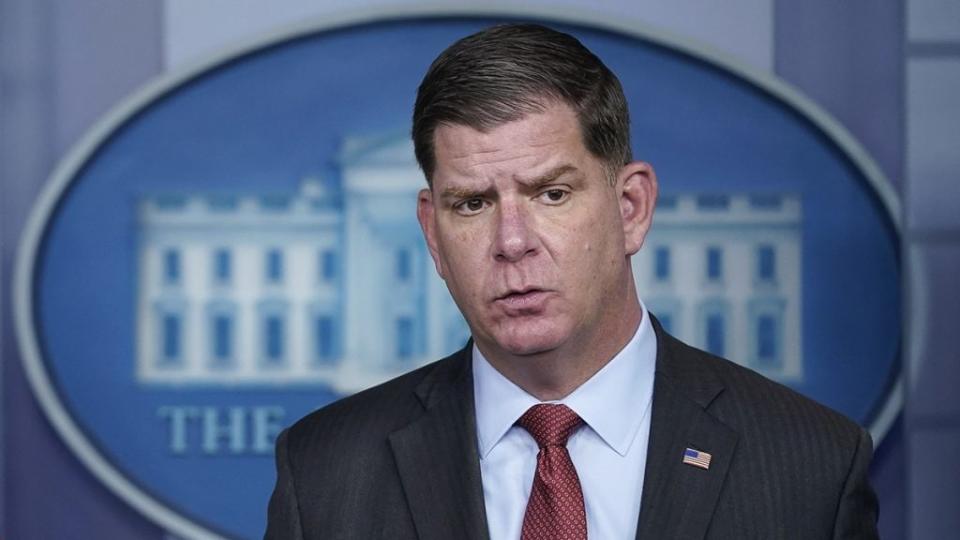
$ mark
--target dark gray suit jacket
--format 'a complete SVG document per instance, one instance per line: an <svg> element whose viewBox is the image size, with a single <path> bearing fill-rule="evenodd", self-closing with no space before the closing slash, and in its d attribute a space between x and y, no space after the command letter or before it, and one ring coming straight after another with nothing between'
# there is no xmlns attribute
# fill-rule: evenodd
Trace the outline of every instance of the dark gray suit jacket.
<svg viewBox="0 0 960 540"><path fill-rule="evenodd" d="M867 432L843 416L749 370L686 345L666 334L653 318L658 341L651 428L637 539L779 539L876 538L877 501L866 476L873 446ZM454 355L312 413L282 433L277 440L277 483L269 505L267 539L484 539L488 538L476 438L470 346ZM687 446L713 454L709 471L681 463Z"/></svg>

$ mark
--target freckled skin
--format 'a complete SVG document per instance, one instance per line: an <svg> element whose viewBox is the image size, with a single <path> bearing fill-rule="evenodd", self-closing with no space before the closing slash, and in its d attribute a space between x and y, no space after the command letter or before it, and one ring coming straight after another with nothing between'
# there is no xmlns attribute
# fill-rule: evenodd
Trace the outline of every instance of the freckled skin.
<svg viewBox="0 0 960 540"><path fill-rule="evenodd" d="M539 399L556 399L567 395L601 368L628 342L642 317L628 258L639 249L650 226L657 190L654 172L647 163L632 162L621 168L612 187L605 174L602 162L584 147L574 111L564 104L553 104L544 111L482 132L460 125L441 125L435 132L436 165L431 189L420 191L417 214L437 269L468 322L479 349L498 371Z"/></svg>

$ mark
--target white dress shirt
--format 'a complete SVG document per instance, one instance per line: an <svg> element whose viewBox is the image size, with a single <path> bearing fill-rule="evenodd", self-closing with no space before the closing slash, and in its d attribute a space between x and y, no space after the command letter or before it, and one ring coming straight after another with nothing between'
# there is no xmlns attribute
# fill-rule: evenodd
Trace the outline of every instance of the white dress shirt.
<svg viewBox="0 0 960 540"><path fill-rule="evenodd" d="M649 433L656 351L656 339L646 308L642 306L642 319L632 339L607 365L564 399L550 403L563 403L577 413L586 423L568 439L567 448L576 469L584 496L588 536L592 540L635 539L640 506ZM538 447L531 435L514 424L528 408L541 402L504 377L488 362L474 344L472 362L481 474L489 532L491 540L516 540L520 538L522 523L535 472Z"/></svg>

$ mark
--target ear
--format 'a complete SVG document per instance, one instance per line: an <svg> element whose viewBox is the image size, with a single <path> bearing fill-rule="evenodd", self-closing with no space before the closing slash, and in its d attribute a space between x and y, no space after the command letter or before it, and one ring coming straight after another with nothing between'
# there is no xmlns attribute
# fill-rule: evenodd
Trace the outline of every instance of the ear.
<svg viewBox="0 0 960 540"><path fill-rule="evenodd" d="M625 253L629 256L639 251L652 224L653 214L658 192L658 187L655 172L650 164L638 161L629 163L622 168L618 176L617 182L622 222L624 231Z"/></svg>
<svg viewBox="0 0 960 540"><path fill-rule="evenodd" d="M418 192L417 217L420 225L427 245L439 276L445 280L445 271L439 253L436 235L436 217L432 191L426 187Z"/></svg>

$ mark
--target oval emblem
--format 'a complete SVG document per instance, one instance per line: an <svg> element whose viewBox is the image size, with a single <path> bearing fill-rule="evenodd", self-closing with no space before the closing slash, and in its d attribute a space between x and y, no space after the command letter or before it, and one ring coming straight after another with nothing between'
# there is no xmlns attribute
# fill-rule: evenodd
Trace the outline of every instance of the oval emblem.
<svg viewBox="0 0 960 540"><path fill-rule="evenodd" d="M407 134L415 90L429 63L448 43L496 21L465 16L364 21L285 36L161 81L133 98L100 124L57 170L33 212L18 258L17 323L26 369L43 409L69 446L101 481L158 524L181 536L259 537L274 477L272 450L277 431L314 408L447 354L463 345L469 332L428 258L415 217L415 193L423 184ZM633 263L641 298L677 337L749 366L872 427L877 437L899 406L892 392L899 378L901 290L896 199L874 165L830 118L785 86L678 43L609 25L587 27L559 21L556 26L577 35L619 75L631 105L634 154L658 167L662 193L652 234Z"/></svg>

